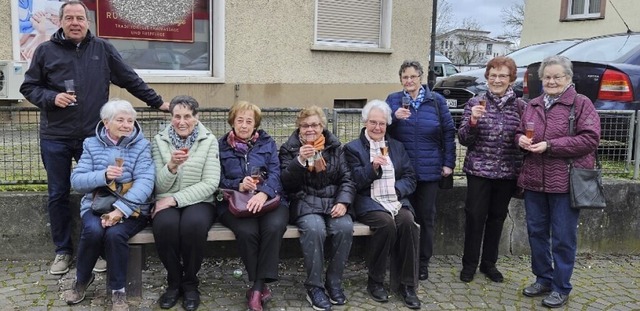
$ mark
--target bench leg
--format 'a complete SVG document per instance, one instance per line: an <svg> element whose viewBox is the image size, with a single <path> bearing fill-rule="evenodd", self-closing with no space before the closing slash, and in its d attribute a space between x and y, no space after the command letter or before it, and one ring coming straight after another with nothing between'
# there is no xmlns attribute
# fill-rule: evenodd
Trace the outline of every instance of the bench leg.
<svg viewBox="0 0 640 311"><path fill-rule="evenodd" d="M127 283L126 290L127 296L134 297L141 297L142 293L142 270L145 260L143 250L143 245L129 245L129 256L127 274Z"/></svg>

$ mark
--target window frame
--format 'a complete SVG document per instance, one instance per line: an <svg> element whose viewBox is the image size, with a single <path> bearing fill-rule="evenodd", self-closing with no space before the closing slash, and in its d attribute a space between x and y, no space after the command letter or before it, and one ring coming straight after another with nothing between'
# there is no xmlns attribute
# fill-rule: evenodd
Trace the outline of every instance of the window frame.
<svg viewBox="0 0 640 311"><path fill-rule="evenodd" d="M562 0L561 3L560 17L560 21L578 21L585 20L604 19L605 16L606 0L600 0L600 8L598 13L591 13L571 14L571 8L574 1L584 1L585 10L588 10L589 5L591 0Z"/></svg>

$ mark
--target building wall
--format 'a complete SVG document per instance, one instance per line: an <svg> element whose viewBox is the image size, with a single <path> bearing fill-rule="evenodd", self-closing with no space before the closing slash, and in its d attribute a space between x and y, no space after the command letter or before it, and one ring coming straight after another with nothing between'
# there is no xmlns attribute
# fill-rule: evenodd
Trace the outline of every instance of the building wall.
<svg viewBox="0 0 640 311"><path fill-rule="evenodd" d="M389 53L381 53L342 51L324 51L312 50L314 35L315 1L305 0L225 0L225 72L225 83L150 83L167 101L178 94L189 94L200 100L205 107L226 107L238 99L252 101L264 107L287 107L313 104L332 108L334 99L364 99L385 98L390 91L401 89L396 71L404 59L417 59L425 65L428 61L431 6L420 0L393 1L391 48ZM11 59L11 39L0 39L5 44L0 44L0 59ZM10 20L10 0L0 0L0 19ZM139 105L143 104L118 87L112 87L112 96L129 99ZM0 27L1 38L11 38L10 24L4 22Z"/></svg>
<svg viewBox="0 0 640 311"><path fill-rule="evenodd" d="M525 18L521 38L521 46L524 46L545 41L570 38L586 38L600 35L625 32L627 28L612 6L611 2L607 1L605 9L605 15L604 19L578 21L560 21L561 0L525 0ZM640 11L640 1L636 0L612 0L620 14L632 30L636 31L640 31L640 20L637 15Z"/></svg>

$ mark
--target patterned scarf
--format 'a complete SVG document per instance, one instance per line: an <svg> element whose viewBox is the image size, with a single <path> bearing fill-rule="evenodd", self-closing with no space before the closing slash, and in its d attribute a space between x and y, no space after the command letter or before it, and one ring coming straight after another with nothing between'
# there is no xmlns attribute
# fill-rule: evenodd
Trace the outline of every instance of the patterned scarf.
<svg viewBox="0 0 640 311"><path fill-rule="evenodd" d="M321 154L324 149L325 141L325 137L322 133L313 143L313 145L316 151L315 155L311 159L307 159L307 167L310 172L314 172L318 173L326 170L326 162ZM306 143L302 137L299 137L301 144L305 145Z"/></svg>
<svg viewBox="0 0 640 311"><path fill-rule="evenodd" d="M379 166L382 170L382 175L380 179L374 180L371 186L371 195L372 199L381 205L395 217L402 206L398 199L395 189L395 170L390 158L387 154L386 159L389 164L387 165ZM370 161L373 161L374 157L381 155L380 146L383 142L376 142L370 139L365 130L365 136L369 142L370 148Z"/></svg>
<svg viewBox="0 0 640 311"><path fill-rule="evenodd" d="M169 126L169 137L173 146L175 149L186 148L190 149L193 145L195 141L198 136L198 127L196 124L193 131L187 138L183 139L176 133L173 127L174 126Z"/></svg>
<svg viewBox="0 0 640 311"><path fill-rule="evenodd" d="M259 133L255 130L253 134L249 139L245 140L240 138L236 136L234 129L232 129L228 134L227 139L227 143L235 150L241 153L247 155L248 151L255 143L259 137Z"/></svg>
<svg viewBox="0 0 640 311"><path fill-rule="evenodd" d="M511 98L515 98L516 96L511 86L509 86L506 90L504 94L501 96L496 95L490 92L486 92L485 94L489 101L496 104L499 109L502 110L502 109Z"/></svg>
<svg viewBox="0 0 640 311"><path fill-rule="evenodd" d="M545 110L546 110L550 109L553 104L566 92L569 88L574 86L573 82L572 84L571 82L559 95L553 96L548 95L545 93L543 97L543 99L545 106Z"/></svg>
<svg viewBox="0 0 640 311"><path fill-rule="evenodd" d="M425 92L426 94L425 88L421 86L418 94L415 99L412 99L410 95L407 91L403 91L404 97L408 98L411 104L414 108L416 110L419 108L425 97Z"/></svg>

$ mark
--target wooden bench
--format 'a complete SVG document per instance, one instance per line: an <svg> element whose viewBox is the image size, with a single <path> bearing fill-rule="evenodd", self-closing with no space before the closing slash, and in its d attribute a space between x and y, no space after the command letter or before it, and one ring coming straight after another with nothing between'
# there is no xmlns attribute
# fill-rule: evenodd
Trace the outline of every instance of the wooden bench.
<svg viewBox="0 0 640 311"><path fill-rule="evenodd" d="M151 228L147 227L131 238L129 240L129 260L127 274L127 295L133 297L140 297L142 293L142 269L145 264L145 256L143 250L143 244L152 244L155 242ZM215 223L208 232L207 241L228 241L235 240L235 236L232 231L219 223ZM368 226L354 221L354 236L370 236L372 232ZM299 238L300 234L298 228L289 224L282 238Z"/></svg>

